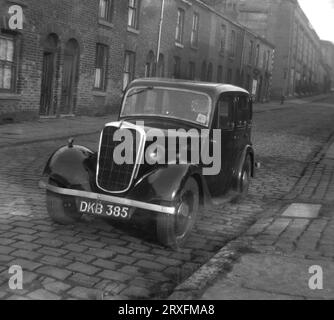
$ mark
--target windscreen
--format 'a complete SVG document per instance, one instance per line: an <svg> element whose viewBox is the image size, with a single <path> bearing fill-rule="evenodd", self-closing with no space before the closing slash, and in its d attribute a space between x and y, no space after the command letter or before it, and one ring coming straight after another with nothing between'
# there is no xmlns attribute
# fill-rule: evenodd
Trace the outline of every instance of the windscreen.
<svg viewBox="0 0 334 320"><path fill-rule="evenodd" d="M121 117L138 116L155 116L178 119L199 124L199 125L208 126L209 124L211 113L211 100L209 96L204 93L172 88L152 87L137 87L129 90L126 95L121 113Z"/></svg>

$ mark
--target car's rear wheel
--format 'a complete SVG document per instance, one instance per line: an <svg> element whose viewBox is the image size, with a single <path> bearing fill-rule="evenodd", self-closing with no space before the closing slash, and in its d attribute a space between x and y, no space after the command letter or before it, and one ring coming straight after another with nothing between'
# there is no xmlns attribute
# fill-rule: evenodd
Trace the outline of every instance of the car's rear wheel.
<svg viewBox="0 0 334 320"><path fill-rule="evenodd" d="M195 222L199 208L199 188L195 178L189 178L182 190L179 197L180 200L178 205L176 215L162 214L157 217L157 235L159 242L165 245L176 249L182 246L190 234Z"/></svg>
<svg viewBox="0 0 334 320"><path fill-rule="evenodd" d="M75 200L73 197L61 195L54 193L50 191L47 191L46 196L47 210L50 217L56 222L60 224L66 225L73 224L81 218L82 214L78 212Z"/></svg>
<svg viewBox="0 0 334 320"><path fill-rule="evenodd" d="M239 191L239 193L236 199L237 202L239 202L246 198L248 194L250 186L251 178L251 167L252 165L250 156L248 155L244 163L241 176L239 183L238 193Z"/></svg>

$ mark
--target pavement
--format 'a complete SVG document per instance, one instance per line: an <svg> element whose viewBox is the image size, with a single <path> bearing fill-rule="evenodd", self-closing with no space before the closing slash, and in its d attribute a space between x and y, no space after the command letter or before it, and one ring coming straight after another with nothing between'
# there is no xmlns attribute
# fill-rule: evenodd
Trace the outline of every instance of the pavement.
<svg viewBox="0 0 334 320"><path fill-rule="evenodd" d="M23 145L24 144L31 143L54 140L55 139L66 139L70 137L76 137L88 134L99 133L106 123L116 120L117 116L115 115L107 115L109 116L97 117L81 116L73 117L42 119L35 121L26 121L19 123L4 124L0 126L0 147Z"/></svg>
<svg viewBox="0 0 334 320"><path fill-rule="evenodd" d="M282 106L278 103L256 104L253 139L257 154L262 166L252 184L249 197L240 204L227 203L217 208L203 211L193 233L183 249L175 251L159 246L149 233L151 226L142 229L129 228L92 217L85 217L82 222L71 226L60 226L51 221L46 212L45 193L36 186L44 165L50 154L71 136L76 136L76 142L93 149L97 147L98 133L105 123L116 119L111 116L98 118L84 117L43 120L0 126L0 299L162 299L179 294L188 297L205 297L211 287L209 282L225 281L225 276L235 271L237 276L254 270L263 274L261 267L279 264L278 259L254 265L268 254L263 248L272 253L276 251L265 244L268 239L262 239L262 227L275 230L275 219L284 219L290 221L287 227L293 230L300 224L305 227L319 219L281 218L280 215L288 205L305 197L312 191L312 196L320 197L321 211L320 225L310 228L311 236L315 235L325 222L329 224L330 204L325 197L332 197L323 181L327 179L320 173L322 169L327 175L330 169L324 166L322 153L332 158L332 148L328 145L329 133L333 130L334 104L327 101L324 95L292 102L288 101ZM8 290L8 268L16 263L24 268L24 289L17 291ZM323 251L331 240L331 229L324 229ZM296 265L295 259L290 263L282 259L281 265ZM283 243L289 248L291 244L281 233ZM322 256L323 268L329 263L326 256ZM259 222L261 227L256 235L254 229ZM284 199L288 195L292 197L294 190L296 195L294 199ZM298 259L294 256L278 255L285 258ZM228 293L223 293L219 298L228 298ZM236 268L240 263L246 267ZM307 220L309 224L297 222ZM289 296L283 292L279 295ZM327 255L332 248L328 247ZM328 146L328 151L322 148Z"/></svg>

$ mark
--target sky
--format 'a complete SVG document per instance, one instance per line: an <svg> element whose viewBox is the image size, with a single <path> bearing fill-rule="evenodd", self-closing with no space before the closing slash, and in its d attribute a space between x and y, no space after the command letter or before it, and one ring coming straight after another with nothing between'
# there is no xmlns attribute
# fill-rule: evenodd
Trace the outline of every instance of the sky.
<svg viewBox="0 0 334 320"><path fill-rule="evenodd" d="M334 0L298 0L301 7L319 36L323 40L328 40L334 42Z"/></svg>

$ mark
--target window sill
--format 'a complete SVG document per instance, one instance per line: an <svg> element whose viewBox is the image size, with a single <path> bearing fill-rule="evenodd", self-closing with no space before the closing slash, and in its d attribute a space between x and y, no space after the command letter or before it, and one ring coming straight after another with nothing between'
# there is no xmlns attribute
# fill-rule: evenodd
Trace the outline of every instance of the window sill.
<svg viewBox="0 0 334 320"><path fill-rule="evenodd" d="M22 96L20 94L4 92L0 92L0 100L21 100Z"/></svg>
<svg viewBox="0 0 334 320"><path fill-rule="evenodd" d="M175 41L175 46L179 48L182 48L183 50L184 46L184 45L180 43L176 42Z"/></svg>
<svg viewBox="0 0 334 320"><path fill-rule="evenodd" d="M102 26L110 28L114 28L114 24L113 23L106 20L104 20L100 18L98 21L98 24Z"/></svg>
<svg viewBox="0 0 334 320"><path fill-rule="evenodd" d="M92 94L95 96L103 97L107 96L107 93L104 91L100 91L97 89L93 89Z"/></svg>
<svg viewBox="0 0 334 320"><path fill-rule="evenodd" d="M140 31L139 30L128 26L127 29L127 31L137 35L141 34L140 33Z"/></svg>

